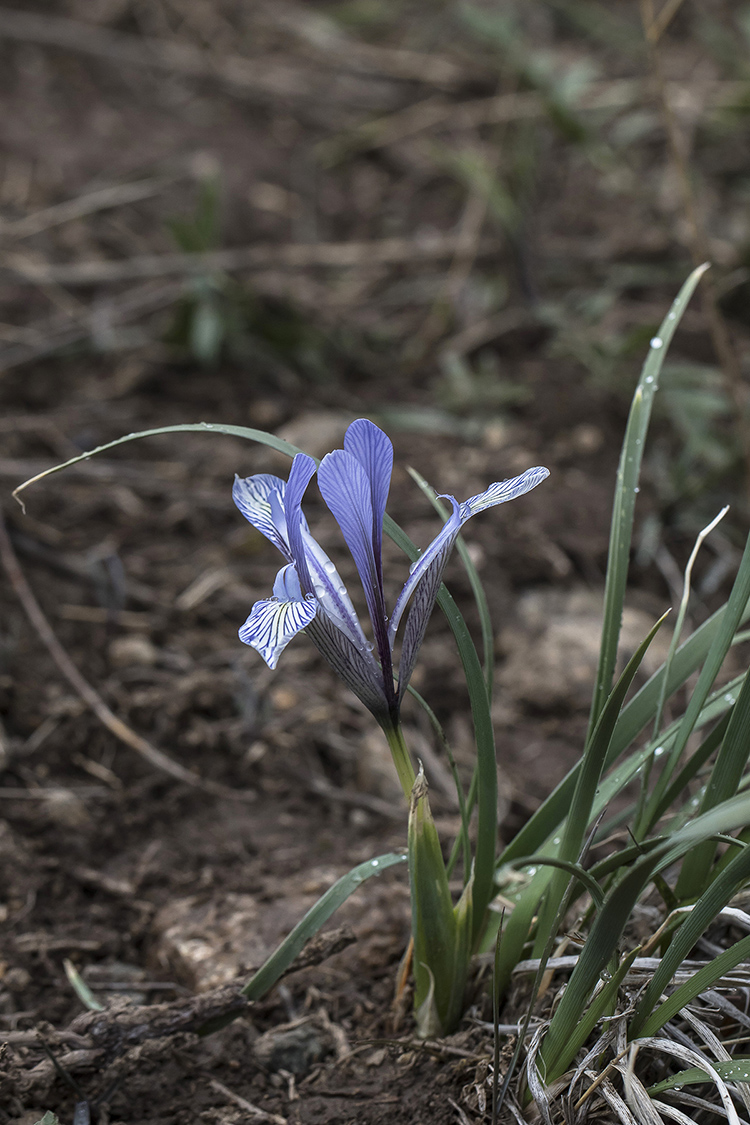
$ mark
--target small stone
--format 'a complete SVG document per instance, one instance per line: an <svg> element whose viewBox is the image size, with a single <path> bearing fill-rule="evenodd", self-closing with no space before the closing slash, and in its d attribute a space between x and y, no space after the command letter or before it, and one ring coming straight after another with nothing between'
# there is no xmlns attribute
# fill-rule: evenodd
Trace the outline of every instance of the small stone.
<svg viewBox="0 0 750 1125"><path fill-rule="evenodd" d="M2 987L12 993L22 993L30 984L32 979L28 971L21 967L11 967L2 976Z"/></svg>
<svg viewBox="0 0 750 1125"><path fill-rule="evenodd" d="M517 603L518 620L501 632L500 647L506 658L497 678L504 697L540 710L564 709L570 711L588 709L597 671L601 635L603 598L600 592L578 588L567 591L533 590L523 595ZM626 607L623 612L618 654L618 668L622 668L653 627L656 618L640 609ZM669 644L669 629L663 629L654 638L641 667L650 676L665 659Z"/></svg>
<svg viewBox="0 0 750 1125"><path fill-rule="evenodd" d="M278 1027L260 1036L253 1045L254 1056L263 1067L272 1073L286 1071L300 1079L307 1075L312 1068L326 1057L334 1052L334 1044L330 1032L310 1021L303 1023Z"/></svg>
<svg viewBox="0 0 750 1125"><path fill-rule="evenodd" d="M158 661L159 651L147 636L133 634L117 638L110 643L108 650L109 659L111 664L116 667L139 666L153 666Z"/></svg>

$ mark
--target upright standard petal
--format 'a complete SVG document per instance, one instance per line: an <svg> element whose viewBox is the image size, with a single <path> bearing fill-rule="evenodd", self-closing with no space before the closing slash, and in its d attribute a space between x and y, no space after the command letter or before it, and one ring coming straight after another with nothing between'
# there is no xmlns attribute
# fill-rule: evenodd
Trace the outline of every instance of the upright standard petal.
<svg viewBox="0 0 750 1125"><path fill-rule="evenodd" d="M272 542L288 561L292 561L288 539L283 506L286 484L282 479L270 474L258 474L247 478L235 477L232 494L236 506L249 522Z"/></svg>
<svg viewBox="0 0 750 1125"><path fill-rule="evenodd" d="M349 426L344 439L344 450L356 458L364 469L370 484L373 519L373 549L377 568L382 580L382 544L383 524L393 468L393 446L386 434L372 423L365 419L358 419Z"/></svg>
<svg viewBox="0 0 750 1125"><path fill-rule="evenodd" d="M317 603L312 595L303 596L294 566L290 563L280 571L275 581L273 598L256 602L244 625L239 630L240 639L258 651L271 669L275 668L282 652L293 637L312 622L317 612Z"/></svg>
<svg viewBox="0 0 750 1125"><path fill-rule="evenodd" d="M390 648L387 637L386 616L381 573L374 546L374 530L373 492L370 479L365 469L357 458L346 450L336 450L324 457L318 471L318 485L325 501L338 523L354 559L363 587L373 626L375 640L386 677L390 675Z"/></svg>

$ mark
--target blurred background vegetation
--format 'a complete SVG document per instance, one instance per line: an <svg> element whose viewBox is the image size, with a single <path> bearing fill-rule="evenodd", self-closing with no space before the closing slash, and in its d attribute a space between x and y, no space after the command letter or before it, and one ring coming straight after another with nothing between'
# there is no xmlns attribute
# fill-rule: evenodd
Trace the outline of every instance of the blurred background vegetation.
<svg viewBox="0 0 750 1125"><path fill-rule="evenodd" d="M0 369L32 407L48 394L90 397L91 386L75 389L81 364L96 372L97 396L114 401L143 390L173 400L174 413L191 418L198 402L236 403L218 388L241 388L244 417L223 419L278 426L304 403L377 413L391 425L494 441L510 418L557 420L584 445L615 443L645 349L668 302L694 261L714 263L701 303L690 309L664 373L660 426L647 469L658 518L695 526L727 496L744 504L750 459L746 396L750 323L750 4L727 0L533 0L293 2L278 0L68 0L0 9L0 246Z"/></svg>

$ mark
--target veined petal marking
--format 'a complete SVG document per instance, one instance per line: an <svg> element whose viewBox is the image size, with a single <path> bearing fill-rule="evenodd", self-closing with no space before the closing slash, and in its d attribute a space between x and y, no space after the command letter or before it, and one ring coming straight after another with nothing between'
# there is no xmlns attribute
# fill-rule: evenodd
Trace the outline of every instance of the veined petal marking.
<svg viewBox="0 0 750 1125"><path fill-rule="evenodd" d="M365 468L353 454L345 450L335 450L323 458L318 471L318 484L324 500L337 521L355 562L363 587L378 650L386 675L390 675L390 662L391 648L388 641L384 598L380 568L376 559L372 491L371 481Z"/></svg>
<svg viewBox="0 0 750 1125"><path fill-rule="evenodd" d="M293 637L312 622L317 613L317 602L311 594L301 600L293 599L281 602L277 597L256 602L244 625L239 629L239 636L242 641L257 650L271 669L275 668L282 652Z"/></svg>
<svg viewBox="0 0 750 1125"><path fill-rule="evenodd" d="M358 419L348 427L344 440L344 450L356 458L363 467L370 484L373 524L372 534L375 559L378 572L382 579L382 542L383 524L393 467L393 446L386 434L367 419Z"/></svg>
<svg viewBox="0 0 750 1125"><path fill-rule="evenodd" d="M516 477L491 484L487 490L470 498L460 506L462 523L478 512L499 504L507 502L527 493L549 476L549 470L543 467L533 467Z"/></svg>
<svg viewBox="0 0 750 1125"><path fill-rule="evenodd" d="M304 543L304 534L307 529L301 509L301 504L304 493L316 469L315 461L305 454L297 454L293 460L284 497L284 510L290 553L296 565L299 579L306 592L312 593L312 584L308 568Z"/></svg>
<svg viewBox="0 0 750 1125"><path fill-rule="evenodd" d="M306 529L303 533L304 548L313 590L321 610L339 630L343 632L356 649L366 654L374 667L378 667L370 652L370 648L346 588L333 562Z"/></svg>
<svg viewBox="0 0 750 1125"><path fill-rule="evenodd" d="M430 568L437 562L442 572L453 544L462 526L459 504L452 496L443 496L452 503L452 513L438 534L420 556L413 565L411 572L398 597L389 624L389 636L392 647L398 626L409 599Z"/></svg>
<svg viewBox="0 0 750 1125"><path fill-rule="evenodd" d="M244 517L259 531L274 544L287 560L292 561L287 535L286 524L279 521L279 508L283 514L283 506L286 484L282 479L270 474L257 474L247 478L241 478L236 474L232 491L233 500ZM272 502L275 493L277 498Z"/></svg>

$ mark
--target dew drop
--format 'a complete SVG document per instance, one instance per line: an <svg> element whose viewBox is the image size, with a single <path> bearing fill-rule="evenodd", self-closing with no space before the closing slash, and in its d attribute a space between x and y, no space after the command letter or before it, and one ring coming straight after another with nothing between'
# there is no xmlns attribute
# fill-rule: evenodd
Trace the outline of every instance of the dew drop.
<svg viewBox="0 0 750 1125"><path fill-rule="evenodd" d="M725 703L729 704L733 704L735 701L733 695L729 693L726 693L723 698Z"/></svg>
<svg viewBox="0 0 750 1125"><path fill-rule="evenodd" d="M533 877L537 872L537 868L535 867L530 867L527 872L530 877Z"/></svg>
<svg viewBox="0 0 750 1125"><path fill-rule="evenodd" d="M651 384L655 381L654 380L653 376L648 376L646 377L645 382L647 384Z"/></svg>
<svg viewBox="0 0 750 1125"><path fill-rule="evenodd" d="M335 573L336 568L332 561L329 560L324 563L324 570L329 574Z"/></svg>
<svg viewBox="0 0 750 1125"><path fill-rule="evenodd" d="M378 859L374 859L370 861L372 867L378 867L379 863Z"/></svg>
<svg viewBox="0 0 750 1125"><path fill-rule="evenodd" d="M633 490L635 494L638 494L640 491L640 489L637 485Z"/></svg>
<svg viewBox="0 0 750 1125"><path fill-rule="evenodd" d="M664 753L665 747L663 746L658 746L654 749L653 754L654 758L660 757Z"/></svg>
<svg viewBox="0 0 750 1125"><path fill-rule="evenodd" d="M373 651L374 647L372 643L368 642L366 642L365 647L366 651L371 652Z"/></svg>
<svg viewBox="0 0 750 1125"><path fill-rule="evenodd" d="M663 340L659 337L653 337L650 342L650 346L655 349L660 349L663 345Z"/></svg>

